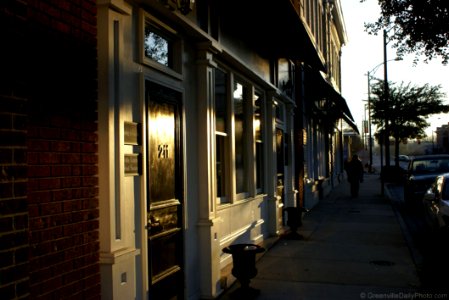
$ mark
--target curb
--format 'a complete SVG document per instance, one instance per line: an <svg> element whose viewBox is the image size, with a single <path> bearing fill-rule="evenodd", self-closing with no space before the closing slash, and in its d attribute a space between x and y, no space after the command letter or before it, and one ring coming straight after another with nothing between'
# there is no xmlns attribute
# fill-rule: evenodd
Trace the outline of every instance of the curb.
<svg viewBox="0 0 449 300"><path fill-rule="evenodd" d="M392 203L392 199L394 199L390 191L390 184L386 184L385 189L385 195L390 202L391 205L398 221L405 240L408 248L410 252L415 265L419 273L420 269L421 270L423 262L423 258L419 251L418 251L414 245L413 239L407 226L400 213L397 209L395 204Z"/></svg>

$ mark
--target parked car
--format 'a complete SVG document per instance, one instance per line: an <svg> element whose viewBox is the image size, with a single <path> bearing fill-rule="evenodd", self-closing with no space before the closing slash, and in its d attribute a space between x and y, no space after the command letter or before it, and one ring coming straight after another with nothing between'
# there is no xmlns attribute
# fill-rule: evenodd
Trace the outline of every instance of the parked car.
<svg viewBox="0 0 449 300"><path fill-rule="evenodd" d="M399 166L403 169L406 170L408 166L410 160L409 156L405 155L398 155Z"/></svg>
<svg viewBox="0 0 449 300"><path fill-rule="evenodd" d="M431 229L436 230L443 228L447 229L449 226L449 173L445 173L445 174L437 176L432 186L428 189L423 198L423 205L427 223L429 224Z"/></svg>
<svg viewBox="0 0 449 300"><path fill-rule="evenodd" d="M398 155L399 162L404 162L408 163L410 159L409 156L405 155Z"/></svg>
<svg viewBox="0 0 449 300"><path fill-rule="evenodd" d="M440 154L442 155L426 155L410 157L405 179L404 188L404 199L407 204L415 205L420 204L423 197L426 192L431 186L437 176L447 172L449 172L449 155Z"/></svg>

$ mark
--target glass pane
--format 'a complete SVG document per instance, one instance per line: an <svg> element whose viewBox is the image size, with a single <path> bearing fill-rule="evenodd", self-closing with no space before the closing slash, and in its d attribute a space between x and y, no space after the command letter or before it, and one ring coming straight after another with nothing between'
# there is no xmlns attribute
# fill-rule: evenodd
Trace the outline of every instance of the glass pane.
<svg viewBox="0 0 449 300"><path fill-rule="evenodd" d="M234 86L233 100L234 108L235 136L235 160L236 182L236 192L241 193L246 191L245 179L246 179L245 153L246 145L246 140L245 136L246 132L245 112L244 89L243 85L235 81Z"/></svg>
<svg viewBox="0 0 449 300"><path fill-rule="evenodd" d="M275 107L275 109L276 119L280 121L284 121L284 112L282 104L278 103L277 103Z"/></svg>
<svg viewBox="0 0 449 300"><path fill-rule="evenodd" d="M227 77L225 73L218 69L215 69L215 105L216 127L216 131L227 133L227 111L228 113L227 106L227 89L226 91L227 83Z"/></svg>
<svg viewBox="0 0 449 300"><path fill-rule="evenodd" d="M263 187L263 175L264 171L263 158L263 127L262 102L263 100L261 95L256 94L254 98L254 127L256 146L255 156L256 166L256 188L260 191Z"/></svg>
<svg viewBox="0 0 449 300"><path fill-rule="evenodd" d="M445 181L444 186L442 194L442 199L445 200L449 200L449 181L448 183L446 179L446 183Z"/></svg>
<svg viewBox="0 0 449 300"><path fill-rule="evenodd" d="M279 75L278 73L279 83L279 87L281 87L290 79L289 72L289 64L288 60L284 59L279 59L278 64L278 69Z"/></svg>
<svg viewBox="0 0 449 300"><path fill-rule="evenodd" d="M263 150L263 143L256 142L256 189L260 190L263 189L263 179L264 169Z"/></svg>
<svg viewBox="0 0 449 300"><path fill-rule="evenodd" d="M150 158L149 177L150 201L153 202L175 199L175 106L165 103L150 102L149 113L149 152Z"/></svg>
<svg viewBox="0 0 449 300"><path fill-rule="evenodd" d="M171 68L169 60L171 44L169 40L165 38L161 35L155 32L150 24L146 23L145 27L144 48L145 52L145 56L159 63Z"/></svg>
<svg viewBox="0 0 449 300"><path fill-rule="evenodd" d="M261 96L256 94L254 100L254 124L255 136L255 140L258 141L262 142L263 137L262 136L262 106L261 108L262 102L262 98Z"/></svg>
<svg viewBox="0 0 449 300"><path fill-rule="evenodd" d="M217 188L217 197L221 198L226 196L225 190L226 184L226 162L225 149L226 137L218 135L216 137L216 168L217 184L216 182Z"/></svg>

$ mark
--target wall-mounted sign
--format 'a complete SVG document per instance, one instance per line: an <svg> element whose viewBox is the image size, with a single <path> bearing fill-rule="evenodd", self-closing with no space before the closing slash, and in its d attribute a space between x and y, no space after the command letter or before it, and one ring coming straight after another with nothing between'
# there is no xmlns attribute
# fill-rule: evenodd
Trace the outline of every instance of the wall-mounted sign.
<svg viewBox="0 0 449 300"><path fill-rule="evenodd" d="M140 129L140 124L132 122L124 122L124 143L130 145L140 145Z"/></svg>
<svg viewBox="0 0 449 300"><path fill-rule="evenodd" d="M124 157L124 172L126 176L137 176L141 175L141 158L140 154L125 154Z"/></svg>

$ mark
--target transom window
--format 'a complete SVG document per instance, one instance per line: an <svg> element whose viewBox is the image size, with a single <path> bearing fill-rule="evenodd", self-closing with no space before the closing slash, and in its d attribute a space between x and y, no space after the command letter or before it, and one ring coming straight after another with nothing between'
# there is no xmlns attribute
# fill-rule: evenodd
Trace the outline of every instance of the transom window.
<svg viewBox="0 0 449 300"><path fill-rule="evenodd" d="M168 67L172 67L171 54L173 46L171 41L158 32L152 27L150 23L146 23L145 27L144 48L144 52L146 57L151 59L159 63Z"/></svg>
<svg viewBox="0 0 449 300"><path fill-rule="evenodd" d="M141 62L146 65L152 67L181 79L182 67L182 40L176 31L145 11L141 10L140 15L140 27L141 45L140 43Z"/></svg>

